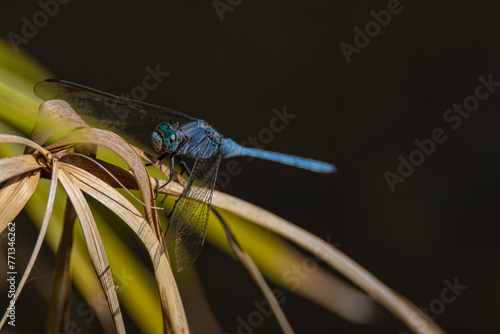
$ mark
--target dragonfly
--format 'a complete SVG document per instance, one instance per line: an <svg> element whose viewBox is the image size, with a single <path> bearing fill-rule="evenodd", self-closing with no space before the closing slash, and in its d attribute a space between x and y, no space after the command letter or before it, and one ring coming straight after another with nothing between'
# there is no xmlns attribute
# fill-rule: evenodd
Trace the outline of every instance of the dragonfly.
<svg viewBox="0 0 500 334"><path fill-rule="evenodd" d="M177 270L181 271L191 265L197 258L204 243L206 228L211 206L211 201L221 159L240 156L248 156L272 161L320 173L332 173L337 171L333 164L315 160L242 146L231 139L225 138L207 122L168 108L117 96L78 84L56 79L47 79L36 84L34 90L39 97L45 100L59 99L67 101L89 126L111 131L123 137L130 143L152 154L161 154L160 160L170 154L170 180L172 180L175 158L184 166L189 178L186 187L177 201L170 217L166 235L167 248L175 239L174 253ZM190 172L182 157L194 158L194 163Z"/></svg>

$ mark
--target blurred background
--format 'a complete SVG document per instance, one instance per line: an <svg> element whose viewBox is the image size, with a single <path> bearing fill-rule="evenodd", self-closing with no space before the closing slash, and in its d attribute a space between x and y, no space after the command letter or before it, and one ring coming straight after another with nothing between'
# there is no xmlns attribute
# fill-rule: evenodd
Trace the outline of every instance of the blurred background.
<svg viewBox="0 0 500 334"><path fill-rule="evenodd" d="M430 309L438 324L449 333L485 332L497 327L494 321L499 305L498 233L499 207L500 84L490 86L490 96L469 109L475 110L447 122L443 117L454 104L473 103L480 77L500 82L498 3L491 1L361 1L301 2L275 1L123 1L87 2L74 0L60 5L56 12L33 36L14 43L45 66L57 77L118 95L125 94L206 120L227 137L241 143L254 135L266 149L335 163L340 173L326 176L269 162L239 160L243 170L221 190L264 208L331 242L392 288L420 307ZM256 309L252 302L263 298L241 266L207 243L196 265L207 298L223 332L236 333L237 318ZM283 308L297 333L401 333L406 327L386 313L373 325L355 325L288 291ZM42 10L44 1L3 1L0 13L0 36L23 36L24 23ZM43 327L47 303L33 291L30 304L18 307L18 332L36 332ZM428 139L435 128L441 128L447 140L436 144L431 156L412 154L418 165L401 177L400 162L419 148L414 141ZM276 109L294 116L281 131L268 132ZM462 286L453 302L439 303L448 281ZM137 89L150 71L158 72L158 86L149 90ZM280 330L271 316L253 333L273 333ZM82 332L99 331L99 326L90 324ZM386 25L368 24L376 15ZM379 12L389 8L392 12L390 19ZM36 235L25 241L31 249ZM35 227L24 224L26 232Z"/></svg>

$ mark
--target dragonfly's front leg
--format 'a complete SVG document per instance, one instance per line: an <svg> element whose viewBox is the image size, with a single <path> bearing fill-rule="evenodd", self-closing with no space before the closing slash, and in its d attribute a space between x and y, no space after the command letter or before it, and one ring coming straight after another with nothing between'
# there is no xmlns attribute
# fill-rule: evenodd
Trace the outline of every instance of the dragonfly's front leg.
<svg viewBox="0 0 500 334"><path fill-rule="evenodd" d="M168 152L166 152L164 153L157 158L156 159L160 161L164 159L164 158L171 153ZM144 166L148 167L153 165L153 164L149 162Z"/></svg>
<svg viewBox="0 0 500 334"><path fill-rule="evenodd" d="M181 166L182 171L181 176L182 174L182 173L186 173L189 179L190 177L191 179L191 172L189 168L185 162L183 160L179 159L180 166Z"/></svg>
<svg viewBox="0 0 500 334"><path fill-rule="evenodd" d="M162 160L171 153L167 152L166 152L162 154L156 159L160 161Z"/></svg>
<svg viewBox="0 0 500 334"><path fill-rule="evenodd" d="M156 194L155 199L155 201L158 193L158 190L161 189L169 184L173 178L173 174L175 161L174 158L175 157L172 153L171 159L171 163L169 180L163 185L155 190ZM160 201L160 205L163 205L168 196L168 194L165 194L165 195L161 202ZM167 217L168 217L171 215L169 214Z"/></svg>
<svg viewBox="0 0 500 334"><path fill-rule="evenodd" d="M182 142L179 146L176 151L172 153L168 153L168 152L162 154L158 159L158 160L162 160L163 158L169 154L171 154L170 161L170 172L169 179L165 184L160 187L156 189L156 192L160 189L164 188L166 186L173 180L173 176L175 168L175 157L183 146L184 146L188 143L189 139L188 137L188 139ZM181 166L182 168L182 163Z"/></svg>
<svg viewBox="0 0 500 334"><path fill-rule="evenodd" d="M174 173L175 161L175 154L171 154L170 161L170 173L168 181L164 184L158 188L155 189L155 200L156 200L158 193L158 191L166 186L172 181ZM162 201L162 203L165 201L166 197L165 195L165 197Z"/></svg>
<svg viewBox="0 0 500 334"><path fill-rule="evenodd" d="M160 189L168 185L173 179L173 175L175 168L175 157L180 150L184 146L188 143L189 139L190 138L188 138L180 144L178 148L171 156L171 160L170 173L169 180L161 187L156 190ZM180 163L182 171L183 172L188 171L190 176L189 168L187 167L186 163L179 158ZM167 216L168 219L172 214L179 199L177 199L172 210ZM168 195L166 195L164 199L163 199L161 203L163 204L163 203L166 199Z"/></svg>

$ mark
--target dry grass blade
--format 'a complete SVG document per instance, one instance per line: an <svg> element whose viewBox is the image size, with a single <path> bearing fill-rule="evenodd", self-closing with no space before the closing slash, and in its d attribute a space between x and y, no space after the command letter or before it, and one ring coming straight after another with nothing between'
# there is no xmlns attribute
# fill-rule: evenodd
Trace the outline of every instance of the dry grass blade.
<svg viewBox="0 0 500 334"><path fill-rule="evenodd" d="M125 333L125 329L112 275L105 251L95 222L90 209L82 193L74 184L75 180L64 167L66 167L61 162L60 171L60 180L74 207L81 224L87 246L88 253L95 271L98 277L108 304L108 307L112 316L115 328L118 333Z"/></svg>
<svg viewBox="0 0 500 334"><path fill-rule="evenodd" d="M95 176L81 169L65 163L65 167L70 173L74 177L75 183L80 189L96 199L115 213L135 232L144 244L150 255L153 265L162 305L167 323L165 327L169 329L174 333L187 333L189 330L184 310L174 277L168 260L160 242L155 236L154 230L150 227L136 208L121 194L108 184Z"/></svg>
<svg viewBox="0 0 500 334"><path fill-rule="evenodd" d="M291 223L261 208L232 196L219 192L213 192L212 205L226 210L251 221L293 242L316 255L372 296L381 304L410 328L417 333L444 333L441 328L415 306L397 294L362 267L344 254L321 239Z"/></svg>
<svg viewBox="0 0 500 334"><path fill-rule="evenodd" d="M268 301L284 333L290 334L294 332L289 323L285 315L272 291L255 263L247 253L243 251L232 232L216 208L212 208L212 210L218 218L224 229L225 230L228 242L235 255L238 259L245 267L254 281L259 287Z"/></svg>
<svg viewBox="0 0 500 334"><path fill-rule="evenodd" d="M58 174L56 169L52 176L49 193L47 204L44 216L38 237L33 251L24 273L19 283L14 296L13 301L15 302L20 294L33 267L40 250L43 241L45 237L52 212L54 204L56 192L57 188ZM0 328L2 328L7 318L8 313L9 309L7 309L0 323ZM57 168L57 161L55 161L53 165ZM37 182L39 177L33 178L33 180Z"/></svg>
<svg viewBox="0 0 500 334"><path fill-rule="evenodd" d="M12 178L12 177L32 171L41 168L41 166L32 155L22 155L20 156L16 156L8 157L0 159L0 183Z"/></svg>
<svg viewBox="0 0 500 334"><path fill-rule="evenodd" d="M102 168L98 168L96 164L83 159L76 155L72 154L69 154L60 159L63 161L70 163L74 166L77 166L91 173L101 179L106 181L113 187L125 186L129 189L139 190L139 187L132 171L121 168L104 161L97 159L94 160L104 167L108 172L105 172ZM174 181L168 183L168 180L162 179L158 179L154 177L150 177L150 183L156 185L156 188L161 188L157 192L176 196L180 196L184 190L184 186L188 181L174 171ZM155 158L154 157L151 161L156 168L157 166L159 170L168 174L169 167ZM141 156L145 157L145 159L149 159L152 157L142 152ZM183 179L182 183L176 182L176 178ZM108 173L109 172L115 177L110 177ZM140 152L137 148L135 152ZM115 179L115 178L119 180L119 184ZM167 182L168 184L164 186Z"/></svg>
<svg viewBox="0 0 500 334"><path fill-rule="evenodd" d="M18 176L7 181L0 191L0 233L4 230L9 223L16 217L31 197L37 186L40 176L40 172L37 171L32 173Z"/></svg>
<svg viewBox="0 0 500 334"><path fill-rule="evenodd" d="M35 142L26 138L20 136L5 134L0 134L0 142L11 143L15 143L24 145L38 151L44 155L47 160L50 160L50 153L44 148L39 145Z"/></svg>
<svg viewBox="0 0 500 334"><path fill-rule="evenodd" d="M60 100L49 100L40 105L38 117L30 136L32 140L41 145L45 143L49 139L63 132L68 132L74 128L81 127L89 127L71 108L67 102Z"/></svg>
<svg viewBox="0 0 500 334"><path fill-rule="evenodd" d="M123 183L100 162L96 158L93 159L83 154L75 153L69 153L66 157L79 157L89 162L103 172L115 182L116 182L116 187L120 187L139 203L144 206L148 206L152 209L157 210L163 210L163 207L151 206L143 202L132 193ZM128 175L132 176L132 173L129 173ZM107 178L104 175L103 178ZM113 166L115 165L110 165Z"/></svg>

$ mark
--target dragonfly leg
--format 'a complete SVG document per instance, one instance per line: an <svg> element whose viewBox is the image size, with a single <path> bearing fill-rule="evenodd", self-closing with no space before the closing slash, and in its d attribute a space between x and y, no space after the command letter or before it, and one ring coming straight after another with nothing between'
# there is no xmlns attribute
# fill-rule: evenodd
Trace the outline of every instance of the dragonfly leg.
<svg viewBox="0 0 500 334"><path fill-rule="evenodd" d="M173 153L169 153L167 152L161 155L158 159L158 160L162 160L166 155L171 154L170 158L171 162L170 167L170 172L169 179L164 185L156 190L161 189L166 186L172 181L175 168L174 169L175 163L174 158L182 147L189 141L189 139L184 141L183 141L176 151ZM181 167L184 172L184 168L187 168L187 166L182 160L181 163Z"/></svg>
<svg viewBox="0 0 500 334"><path fill-rule="evenodd" d="M169 180L163 185L155 190L155 201L156 199L158 194L158 190L159 190L166 186L172 181L175 168L175 163L174 159L177 154L181 148L189 142L189 137L188 139L183 141L179 146L176 151L172 153L166 152L159 156L157 159L161 161L162 160L168 155L170 154L170 163L171 161L170 167L170 171ZM162 200L162 204L164 202L167 196L165 196L166 197ZM171 214L171 213L167 216L168 218Z"/></svg>
<svg viewBox="0 0 500 334"><path fill-rule="evenodd" d="M174 164L174 157L180 149L184 146L189 142L189 138L188 138L179 145L178 149L172 154L171 163L170 178L169 180L163 187L167 185L172 179L173 178ZM181 176L183 172L187 174L189 178L191 177L191 173L189 168L185 162L181 159L179 157L179 162L182 170L181 174ZM180 199L180 196L175 202L171 212L165 217L170 218L174 211L177 204Z"/></svg>
<svg viewBox="0 0 500 334"><path fill-rule="evenodd" d="M179 161L182 171L182 173L186 173L189 178L191 177L191 172L189 168L185 162L183 160L179 159Z"/></svg>
<svg viewBox="0 0 500 334"><path fill-rule="evenodd" d="M157 160L161 161L162 160L169 154L171 153L166 152L164 153L157 158ZM148 163L147 162L146 167L152 166L152 163Z"/></svg>
<svg viewBox="0 0 500 334"><path fill-rule="evenodd" d="M166 156L170 154L171 153L166 152L162 154L156 159L162 161Z"/></svg>
<svg viewBox="0 0 500 334"><path fill-rule="evenodd" d="M174 172L175 160L175 155L173 154L171 154L170 161L171 162L170 167L170 172L169 179L165 184L160 187L155 189L155 200L156 200L158 193L158 191L166 186L172 181ZM162 202L166 199L166 197L164 198Z"/></svg>

